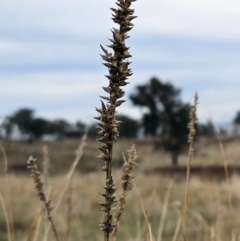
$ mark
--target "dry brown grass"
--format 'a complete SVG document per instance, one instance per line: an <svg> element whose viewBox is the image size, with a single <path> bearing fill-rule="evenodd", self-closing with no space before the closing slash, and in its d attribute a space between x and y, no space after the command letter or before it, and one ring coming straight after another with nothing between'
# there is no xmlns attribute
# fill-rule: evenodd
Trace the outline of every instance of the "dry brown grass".
<svg viewBox="0 0 240 241"><path fill-rule="evenodd" d="M166 191L165 189L173 178L163 178L159 176L145 176L138 167L136 174L136 181L141 193L142 204L145 209L145 214L142 213L138 194L130 193L119 231L117 240L146 240L147 238L168 241L172 240L176 241L179 233L179 226L182 222L179 218L179 204L183 198L185 186L183 181L176 181L170 194L166 199L165 195ZM189 216L188 229L189 240L197 240L202 241L213 240L220 241L229 239L231 231L228 220L229 213L228 208L228 200L229 188L224 182L220 183L205 181L196 178L192 178L189 182ZM9 175L9 190L5 189L4 176L0 178L0 189L4 199L8 191L12 198L12 210L16 240L44 240L44 223L41 222L42 216L42 212L35 194L34 189L29 177ZM72 193L71 240L102 240L97 230L97 226L101 219L101 216L98 211L97 203L99 199L98 193L99 187L103 184L104 176L100 173L96 172L88 175L76 173L73 189L76 190ZM55 224L59 231L59 235L63 240L67 240L68 236L66 232L69 224L66 220L68 209L64 202L58 204L55 213ZM238 216L240 209L240 195L238 189L239 178L235 176L229 179L233 210L232 221L237 227L239 223ZM56 200L66 198L62 190L66 183L66 179L62 176L50 176L48 183L51 194L51 199ZM9 240L5 227L5 222L4 215L0 215L0 221L3 225L3 230L0 234L1 240ZM122 173L118 170L115 177L119 181ZM148 225L146 225L144 220L147 216ZM121 190L117 190L117 195L121 194ZM233 237L236 237L237 233L235 230ZM204 146L206 152L210 151ZM231 155L227 158L231 161ZM210 150L212 146L207 146ZM50 235L49 240L53 240Z"/></svg>
<svg viewBox="0 0 240 241"><path fill-rule="evenodd" d="M0 142L5 149L9 162L9 172L21 173L26 172L25 164L30 155L34 155L42 164L42 148L43 144L48 146L52 169L51 167L49 171L50 175L60 174L64 174L71 164L71 160L73 160L75 156L75 150L79 143L79 139L66 139L64 140L58 140L51 142L39 142L37 141L31 144L16 141L8 142L0 139ZM122 162L122 153L129 149L134 142L138 151L138 164L139 162L138 170L144 170L162 166L170 166L171 162L170 155L161 150L155 150L153 140L130 140L120 139L115 143L113 155L113 161L114 167L121 168ZM195 144L194 161L191 165L222 165L222 156L217 142L215 138L211 139L205 139L199 138ZM81 159L81 165L78 165L76 170L84 172L93 171L97 171L101 169L101 163L97 161L96 157L99 153L98 148L98 142L95 140L88 139L88 145L85 147L83 155ZM224 138L222 141L225 149L225 153L228 158L228 164L238 164L240 153L238 139ZM180 155L179 166L186 166L186 162L187 150ZM4 168L0 168L0 174L4 174ZM16 167L21 167L21 169L15 168Z"/></svg>
<svg viewBox="0 0 240 241"><path fill-rule="evenodd" d="M113 37L109 46L113 52L109 52L101 46L103 53L102 57L108 70L109 85L103 88L108 96L101 96L101 108L96 108L100 115L96 117L100 136L99 140L101 144L99 148L101 152L99 157L104 163L102 169L105 173L99 173L100 165L96 165L96 159L98 144L94 141L90 142L83 155L83 148L85 144L85 135L75 155L76 140L64 140L48 143L48 149L44 147L44 155L42 159L42 143L29 144L17 142L8 142L2 143L7 150L2 148L5 164L4 176L0 176L0 200L2 211L0 218L0 241L46 241L54 238L58 241L67 240L93 240L98 241L103 240L97 229L98 223L104 234L104 241L110 241L113 237L109 235L114 231L113 240L142 241L179 241L181 224L183 228L182 241L222 241L227 240L238 241L238 229L232 227L239 227L240 197L238 185L239 177L229 177L227 172L227 183L218 183L194 178L190 179L190 166L193 154L193 139L195 132L197 96L191 114L189 141L190 145L188 158L186 182L178 180L173 184L174 177L165 178L156 175L144 176L144 170L161 165L166 165L170 163L170 159L166 153L153 150L153 141L147 140L136 140L137 144L140 167L136 173L135 188L137 192L128 193L133 187L133 169L136 165L136 153L135 148L131 149L129 159L123 166L123 174L117 170L113 180L113 171L114 163L122 164L122 153L132 145L132 141L121 140L113 147L113 143L119 137L118 127L120 123L115 116L117 107L123 103L124 92L121 88L129 83L125 82L132 74L127 59L131 56L125 42L128 37L127 32L131 30L134 10L130 8L133 0L117 0L117 8L113 10L113 21L120 26L112 30ZM194 164L221 164L221 155L228 155L232 163L238 163L239 155L238 144L233 149L230 141L223 153L223 142L219 142L222 153L217 149L217 143L204 140L199 140ZM35 159L30 158L28 162L34 181L34 185L27 176L8 175L7 154L10 160L10 171L25 172L25 162L31 154L43 161L43 179ZM48 219L54 232L48 235L50 226L43 222L44 212L33 192L35 187L40 200L44 203ZM98 210L99 191L101 186L105 187L102 194L104 201L100 203L104 216L103 221ZM186 166L186 155L184 152L179 161L180 165ZM82 158L80 167L81 175L77 172L73 176L80 158ZM121 182L115 184L115 180L122 180L123 191L117 189ZM51 170L54 174L65 173L65 176L61 175L51 176ZM50 195L51 200L55 200L55 206L51 206ZM121 217L121 229L117 228ZM49 159L53 168L49 170ZM230 217L230 226L226 217ZM116 208L114 204L119 200ZM126 204L126 195L129 199ZM116 215L113 220L114 210ZM126 214L122 216L124 209Z"/></svg>
<svg viewBox="0 0 240 241"><path fill-rule="evenodd" d="M228 207L227 196L228 190L224 182L218 183L194 178L190 180L189 187L189 224L188 228L189 234L189 240L205 241L209 240L210 234L209 227L214 227L217 238L217 240L229 240L230 230L228 222ZM98 189L103 184L104 176L102 173L94 173L86 175L76 173L74 180L72 203L73 208L72 213L72 230L71 234L72 240L103 240L99 237L98 224L101 219L97 203L99 199ZM10 175L9 180L11 184L10 193L12 197L18 197L12 199L12 210L16 236L16 240L24 240L33 222L39 215L41 209L33 187L33 183L29 179L29 177ZM151 223L152 233L155 238L157 237L160 216L164 207L164 198L168 184L171 179L157 176L147 176L137 173L135 180L141 192L142 199L148 218L149 223ZM148 233L137 195L134 191L129 194L125 212L122 218L121 227L118 234L118 240L126 240L133 241L140 236L143 241ZM185 186L184 181L177 181L173 186L169 197L168 206L164 222L164 227L162 233L162 240L172 240L178 221L178 215L175 210L176 203L181 202ZM240 178L234 176L230 181L233 198L233 217L232 219L235 224L239 223L240 202L239 185ZM66 241L66 235L65 231L67 227L66 216L67 207L63 201L56 213L55 220L55 224L58 229L60 238ZM63 175L49 178L49 184L52 188L52 200L56 200L61 192L64 179ZM7 240L4 217L1 210L0 221L2 225L0 236L1 240ZM44 223L41 221L38 234L38 240L43 240L44 228ZM3 198L7 194L4 190L4 177L0 177L0 189L3 190ZM116 173L116 179L119 180L122 174L120 171ZM29 240L32 240L33 231ZM49 240L52 240L50 235Z"/></svg>

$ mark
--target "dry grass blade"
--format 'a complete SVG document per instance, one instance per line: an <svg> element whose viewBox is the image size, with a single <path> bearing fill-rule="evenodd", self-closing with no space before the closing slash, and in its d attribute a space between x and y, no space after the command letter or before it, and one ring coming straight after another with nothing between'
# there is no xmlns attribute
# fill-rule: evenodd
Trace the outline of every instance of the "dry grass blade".
<svg viewBox="0 0 240 241"><path fill-rule="evenodd" d="M210 241L216 241L216 233L215 228L214 226L210 226L206 220L204 218L199 212L196 212L195 211L194 216L205 228L209 233L209 235Z"/></svg>
<svg viewBox="0 0 240 241"><path fill-rule="evenodd" d="M161 241L162 239L162 233L164 225L164 223L167 211L169 199L170 193L172 189L173 185L173 181L171 181L168 185L168 187L165 195L164 200L161 216L160 222L159 225L157 237L157 241Z"/></svg>
<svg viewBox="0 0 240 241"><path fill-rule="evenodd" d="M228 197L228 208L229 222L231 229L231 238L233 238L234 230L234 226L232 220L233 215L232 214L232 197L230 181L228 167L228 163L225 152L223 144L221 140L221 138L216 128L212 119L211 117L211 122L213 127L214 133L217 139L223 162L225 172L225 176L228 192L227 199Z"/></svg>
<svg viewBox="0 0 240 241"><path fill-rule="evenodd" d="M182 216L180 211L177 206L178 205L174 205L174 209L175 209L178 215L178 218L176 226L172 240L173 241L177 241L178 239L179 233L181 228L182 222Z"/></svg>
<svg viewBox="0 0 240 241"><path fill-rule="evenodd" d="M50 166L49 155L48 149L46 145L44 145L43 148L43 181L44 185L43 188L45 193L48 193L48 184L49 170ZM45 209L45 214L44 231L44 232L47 237L48 221L47 212Z"/></svg>
<svg viewBox="0 0 240 241"><path fill-rule="evenodd" d="M62 188L58 198L56 204L52 213L53 218L54 217L63 199L64 195L65 194L71 180L73 174L77 165L79 162L81 158L83 153L83 149L86 145L87 133L82 137L82 139L78 148L76 152L76 156L67 174L66 175L64 182L63 188ZM48 226L47 234L48 234L50 227ZM45 235L44 241L46 241L46 237Z"/></svg>
<svg viewBox="0 0 240 241"><path fill-rule="evenodd" d="M42 219L42 211L38 217L36 224L36 227L33 239L33 241L37 241L39 234L40 226Z"/></svg>
<svg viewBox="0 0 240 241"><path fill-rule="evenodd" d="M71 228L72 224L72 212L73 206L72 207L73 202L72 204L73 199L72 201L73 189L73 175L70 180L67 198L66 202L67 206L67 223L66 236L68 241L70 241Z"/></svg>
<svg viewBox="0 0 240 241"><path fill-rule="evenodd" d="M41 210L37 215L33 221L31 227L30 227L28 232L24 239L24 241L28 241L30 237L31 233L34 228L38 223L38 221L41 217L45 210L44 209L43 207ZM35 231L36 233L36 228Z"/></svg>
<svg viewBox="0 0 240 241"><path fill-rule="evenodd" d="M184 204L183 211L183 219L182 228L183 240L188 240L187 227L187 223L188 195L188 191L190 172L190 168L193 156L193 151L194 151L193 147L195 132L196 134L195 126L197 122L197 111L198 97L197 92L194 97L194 103L190 111L190 121L188 126L189 130L188 143L189 141L189 149L187 165L186 185L185 186Z"/></svg>
<svg viewBox="0 0 240 241"><path fill-rule="evenodd" d="M153 241L153 237L152 232L151 223L149 223L149 241Z"/></svg>
<svg viewBox="0 0 240 241"><path fill-rule="evenodd" d="M82 228L82 224L79 218L79 217L78 213L74 212L75 219L76 221L74 223L75 229L76 229L78 234L79 240L84 240L84 229Z"/></svg>
<svg viewBox="0 0 240 241"><path fill-rule="evenodd" d="M139 216L136 220L136 236L135 240L141 240L141 224Z"/></svg>
<svg viewBox="0 0 240 241"><path fill-rule="evenodd" d="M48 182L49 172L50 164L49 155L48 148L45 144L43 147L43 175L44 189L45 193L48 193Z"/></svg>
<svg viewBox="0 0 240 241"><path fill-rule="evenodd" d="M235 230L232 236L232 237L231 241L239 241L239 230Z"/></svg>
<svg viewBox="0 0 240 241"><path fill-rule="evenodd" d="M4 215L7 229L8 241L12 241L12 239L10 225L9 219L5 203L1 193L0 194L0 200Z"/></svg>
<svg viewBox="0 0 240 241"><path fill-rule="evenodd" d="M210 240L212 241L216 241L216 235L214 226L211 226L210 229Z"/></svg>
<svg viewBox="0 0 240 241"><path fill-rule="evenodd" d="M11 238L14 241L14 233L13 220L11 204L10 190L10 186L8 172L8 160L5 149L0 143L0 147L1 149L3 154L4 164L5 181L6 193L7 199L7 203L6 207L9 219L10 230Z"/></svg>
<svg viewBox="0 0 240 241"><path fill-rule="evenodd" d="M76 152L76 156L75 159L72 164L67 174L64 182L64 186L61 193L60 194L55 207L53 211L53 216L54 216L62 201L64 195L70 183L71 179L76 167L79 162L81 158L83 153L83 149L86 145L87 134L85 134L82 138L81 142Z"/></svg>
<svg viewBox="0 0 240 241"><path fill-rule="evenodd" d="M146 212L141 196L139 189L137 187L135 182L134 181L134 186L137 193L140 204L144 217L148 231L150 241L153 241L153 239L151 225L148 220L148 218Z"/></svg>

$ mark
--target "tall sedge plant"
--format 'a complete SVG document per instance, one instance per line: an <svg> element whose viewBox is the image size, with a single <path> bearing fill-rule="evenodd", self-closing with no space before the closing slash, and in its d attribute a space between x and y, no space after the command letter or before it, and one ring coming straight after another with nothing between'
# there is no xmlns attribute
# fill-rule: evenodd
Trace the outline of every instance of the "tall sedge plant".
<svg viewBox="0 0 240 241"><path fill-rule="evenodd" d="M116 110L124 101L120 99L125 95L122 87L129 83L125 81L132 75L131 69L129 67L130 63L127 59L131 56L129 52L129 48L125 44L125 40L129 37L127 34L133 27L131 21L135 18L134 14L134 10L130 8L132 3L137 0L117 0L116 4L118 8L111 8L113 17L112 20L120 27L112 29L112 39L110 39L111 44L107 46L113 51L109 53L105 48L101 46L103 53L101 56L104 61L104 65L108 68L108 75L106 75L110 84L102 89L107 93L107 96L101 96L101 108L96 108L96 110L101 115L95 118L98 120L97 125L99 130L99 134L101 137L97 140L101 142L101 144L99 148L101 152L100 159L104 161L104 165L102 169L106 172L106 179L104 188L105 192L101 194L104 198L104 202L101 202L102 210L105 213L103 222L100 224L100 228L104 233L104 240L108 241L110 234L114 229L115 225L113 221L112 211L111 213L112 206L116 201L115 193L116 189L112 174L112 162L113 142L119 137L118 125L121 123L115 118Z"/></svg>

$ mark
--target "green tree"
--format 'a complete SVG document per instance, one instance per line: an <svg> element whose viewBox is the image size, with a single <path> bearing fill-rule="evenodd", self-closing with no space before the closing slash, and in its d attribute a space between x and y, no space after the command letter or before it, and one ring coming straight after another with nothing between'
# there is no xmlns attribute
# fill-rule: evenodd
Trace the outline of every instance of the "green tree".
<svg viewBox="0 0 240 241"><path fill-rule="evenodd" d="M138 134L139 129L139 125L138 121L137 121L133 119L128 116L124 115L117 115L117 119L122 122L121 125L119 125L120 138L136 138Z"/></svg>
<svg viewBox="0 0 240 241"><path fill-rule="evenodd" d="M86 126L83 122L79 121L78 121L74 124L69 124L69 126L66 130L65 132L65 136L69 138L78 138L82 136L83 136L84 132L85 132Z"/></svg>
<svg viewBox="0 0 240 241"><path fill-rule="evenodd" d="M70 137L81 137L85 130L85 124L79 121L74 124L69 123L67 120L62 119L58 119L53 121L49 121L45 119L34 116L34 110L25 108L24 108L17 111L7 118L3 124L3 127L5 131L6 135L11 135L12 129L14 125L17 126L22 135L23 139L29 140L30 141L36 139L40 139L44 134L55 135L59 138Z"/></svg>
<svg viewBox="0 0 240 241"><path fill-rule="evenodd" d="M25 108L24 108L17 111L11 116L10 117L11 123L17 126L22 135L24 139L26 139L30 140L32 137L32 122L34 115L34 110Z"/></svg>
<svg viewBox="0 0 240 241"><path fill-rule="evenodd" d="M197 127L197 134L198 136L202 136L209 137L214 136L214 131L212 123L209 121L205 124L199 123Z"/></svg>
<svg viewBox="0 0 240 241"><path fill-rule="evenodd" d="M58 138L62 138L66 137L66 133L68 133L71 127L70 123L67 121L63 119L59 119L52 121L48 123L47 130L47 134L54 134L58 136Z"/></svg>
<svg viewBox="0 0 240 241"><path fill-rule="evenodd" d="M34 110L26 108L24 108L17 111L12 115L8 118L9 122L9 124L14 125L16 125L21 133L24 139L31 141L35 139L40 139L43 135L47 133L47 130L49 123L48 121L42 118L35 118L34 115Z"/></svg>
<svg viewBox="0 0 240 241"><path fill-rule="evenodd" d="M158 142L156 144L157 147L161 147L165 150L171 154L172 160L172 165L177 165L179 155L184 149L187 145L188 130L187 126L189 121L189 117L190 105L181 101L180 96L181 91L173 86L170 82L163 82L156 78L152 78L146 84L137 86L135 92L130 97L134 105L138 106L143 107L148 111L143 114L142 121L142 126L143 126L145 135L158 136L160 137Z"/></svg>
<svg viewBox="0 0 240 241"><path fill-rule="evenodd" d="M98 131L96 127L96 124L90 124L88 127L88 138L92 139L96 139L99 138Z"/></svg>
<svg viewBox="0 0 240 241"><path fill-rule="evenodd" d="M6 139L10 140L9 139L11 138L13 131L14 126L12 122L11 121L10 117L6 117L3 122L2 124L2 128L4 131L4 132Z"/></svg>
<svg viewBox="0 0 240 241"><path fill-rule="evenodd" d="M43 135L47 133L47 127L49 122L46 120L42 118L33 118L31 121L30 125L30 129L29 130L30 134L32 137L32 139L40 139Z"/></svg>
<svg viewBox="0 0 240 241"><path fill-rule="evenodd" d="M240 112L239 110L236 114L235 118L234 118L233 122L235 125L239 125L240 123Z"/></svg>

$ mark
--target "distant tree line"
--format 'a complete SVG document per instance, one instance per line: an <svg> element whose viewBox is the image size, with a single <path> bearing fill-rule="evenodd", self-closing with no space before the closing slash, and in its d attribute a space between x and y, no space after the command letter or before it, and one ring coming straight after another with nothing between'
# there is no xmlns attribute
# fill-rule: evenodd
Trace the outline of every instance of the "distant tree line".
<svg viewBox="0 0 240 241"><path fill-rule="evenodd" d="M120 134L120 138L136 138L141 132L143 137L153 137L155 141L155 148L162 148L171 154L173 165L177 165L179 155L187 146L189 116L190 104L186 103L181 100L181 90L169 82L164 82L159 79L154 77L144 84L136 86L134 91L130 96L130 100L132 104L144 110L140 120L136 120L129 116L123 115L116 116L122 122L119 128ZM40 117L36 117L33 109L23 108L4 118L0 128L0 132L4 138L11 139L13 134L17 131L23 140L31 141L40 139L48 135L57 138L74 138L81 137L85 131L87 125L83 121L78 121L71 123L64 119L50 120ZM198 123L196 127L197 131L197 136L204 136L209 137L214 135L213 128L210 121L205 124ZM94 123L88 126L88 138L98 138L97 129ZM240 110L233 121L234 125L240 125Z"/></svg>
<svg viewBox="0 0 240 241"><path fill-rule="evenodd" d="M44 118L40 117L36 117L33 109L23 108L18 110L9 116L5 117L0 127L3 138L10 139L13 137L14 133L18 132L19 137L23 140L29 141L38 140L45 136L51 136L57 138L77 138L82 136L86 130L87 126L84 122L80 121L74 122L76 123L71 123L64 119L48 120ZM138 133L139 126L139 122L127 116L119 115L118 119L122 121L122 124L120 128L121 136L127 138L135 138ZM97 138L98 134L96 129L95 124L91 124L88 128L88 136L93 138Z"/></svg>
<svg viewBox="0 0 240 241"><path fill-rule="evenodd" d="M74 123L70 123L70 122L64 119L48 120L44 118L35 116L35 112L33 109L25 108L21 108L12 114L4 118L3 122L0 126L0 137L11 140L18 132L18 136L20 139L28 141L39 140L44 137L48 136L59 139L66 138L78 138L82 136L88 126L88 128L88 137L93 138L98 138L97 130L95 124L93 123L87 126L84 122L79 120ZM151 119L143 121L134 119L126 115L118 115L117 118L122 122L119 128L120 134L120 138L137 138L139 135L139 131L143 132L142 136L156 136L160 129L160 123L154 131L151 125ZM212 135L212 129L209 123L205 125L203 124L199 125L198 130L199 135L210 136ZM161 120L156 120L158 121L153 121L154 124Z"/></svg>

